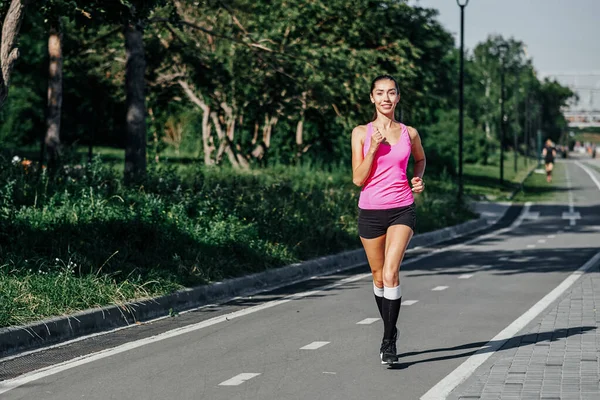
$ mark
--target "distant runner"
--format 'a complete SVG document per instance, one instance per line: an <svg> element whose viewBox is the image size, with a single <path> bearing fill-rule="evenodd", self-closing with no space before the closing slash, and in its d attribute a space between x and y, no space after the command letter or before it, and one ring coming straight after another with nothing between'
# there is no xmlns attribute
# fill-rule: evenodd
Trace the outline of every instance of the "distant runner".
<svg viewBox="0 0 600 400"><path fill-rule="evenodd" d="M550 139L547 139L544 149L542 151L542 155L544 159L545 163L545 168L547 176L547 181L549 184L552 180L552 175L554 160L556 156L556 149L553 143Z"/></svg>

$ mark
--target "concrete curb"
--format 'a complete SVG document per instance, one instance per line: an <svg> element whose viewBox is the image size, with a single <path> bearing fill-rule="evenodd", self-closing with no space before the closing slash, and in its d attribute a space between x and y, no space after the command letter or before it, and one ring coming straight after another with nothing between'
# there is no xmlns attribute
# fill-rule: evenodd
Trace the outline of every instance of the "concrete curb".
<svg viewBox="0 0 600 400"><path fill-rule="evenodd" d="M17 326L0 329L0 358L19 352L50 345L90 334L109 330L168 315L172 312L178 312L209 304L220 303L239 297L300 282L317 275L324 275L357 267L367 264L366 256L362 248L356 250L348 251L245 276L226 280L217 283L186 289L167 295L151 299L87 310L71 315L44 320L24 326ZM409 245L409 249L418 247L431 245L486 228L491 224L485 217L454 226L414 236Z"/></svg>

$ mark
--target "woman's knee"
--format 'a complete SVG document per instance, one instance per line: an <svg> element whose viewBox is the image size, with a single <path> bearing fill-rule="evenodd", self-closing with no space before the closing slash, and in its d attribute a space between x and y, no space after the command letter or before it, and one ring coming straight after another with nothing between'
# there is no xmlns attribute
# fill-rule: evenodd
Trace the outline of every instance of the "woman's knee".
<svg viewBox="0 0 600 400"><path fill-rule="evenodd" d="M383 282L385 286L389 287L393 287L398 286L399 282L399 271L397 270L384 270L383 273Z"/></svg>
<svg viewBox="0 0 600 400"><path fill-rule="evenodd" d="M380 289L384 287L384 282L382 277L373 277L373 282L376 287L380 288Z"/></svg>

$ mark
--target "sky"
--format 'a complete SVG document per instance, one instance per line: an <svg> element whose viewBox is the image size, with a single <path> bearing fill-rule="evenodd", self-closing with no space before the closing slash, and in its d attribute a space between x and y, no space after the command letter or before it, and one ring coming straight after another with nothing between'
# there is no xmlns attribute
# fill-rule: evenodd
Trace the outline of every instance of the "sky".
<svg viewBox="0 0 600 400"><path fill-rule="evenodd" d="M563 84L596 89L599 91L577 90L581 98L580 103L600 105L600 0L469 0L465 10L465 48L471 50L479 43L485 41L490 34L500 34L505 37L522 41L527 47L527 51L539 76L552 76ZM409 4L439 10L438 19L443 26L454 35L457 46L460 42L460 9L455 0L408 0ZM558 74L589 73L594 72L596 76L555 75Z"/></svg>

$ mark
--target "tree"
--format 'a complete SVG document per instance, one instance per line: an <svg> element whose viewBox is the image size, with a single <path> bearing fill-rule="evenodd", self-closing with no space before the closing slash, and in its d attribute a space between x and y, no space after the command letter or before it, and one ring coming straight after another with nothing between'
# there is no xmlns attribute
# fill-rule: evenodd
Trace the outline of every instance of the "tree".
<svg viewBox="0 0 600 400"><path fill-rule="evenodd" d="M16 45L25 10L31 0L12 0L6 10L7 1L0 2L0 10L4 11L6 8L5 14L0 12L0 16L4 15L0 43L0 67L1 71L0 78L0 109L4 103L8 94L10 79L14 64L19 56L19 52Z"/></svg>
<svg viewBox="0 0 600 400"><path fill-rule="evenodd" d="M55 165L59 157L60 151L60 134L61 116L63 92L63 74L62 41L63 37L60 18L53 18L50 28L48 43L49 67L47 108L46 119L47 128L44 143L46 149L48 153L50 169Z"/></svg>

